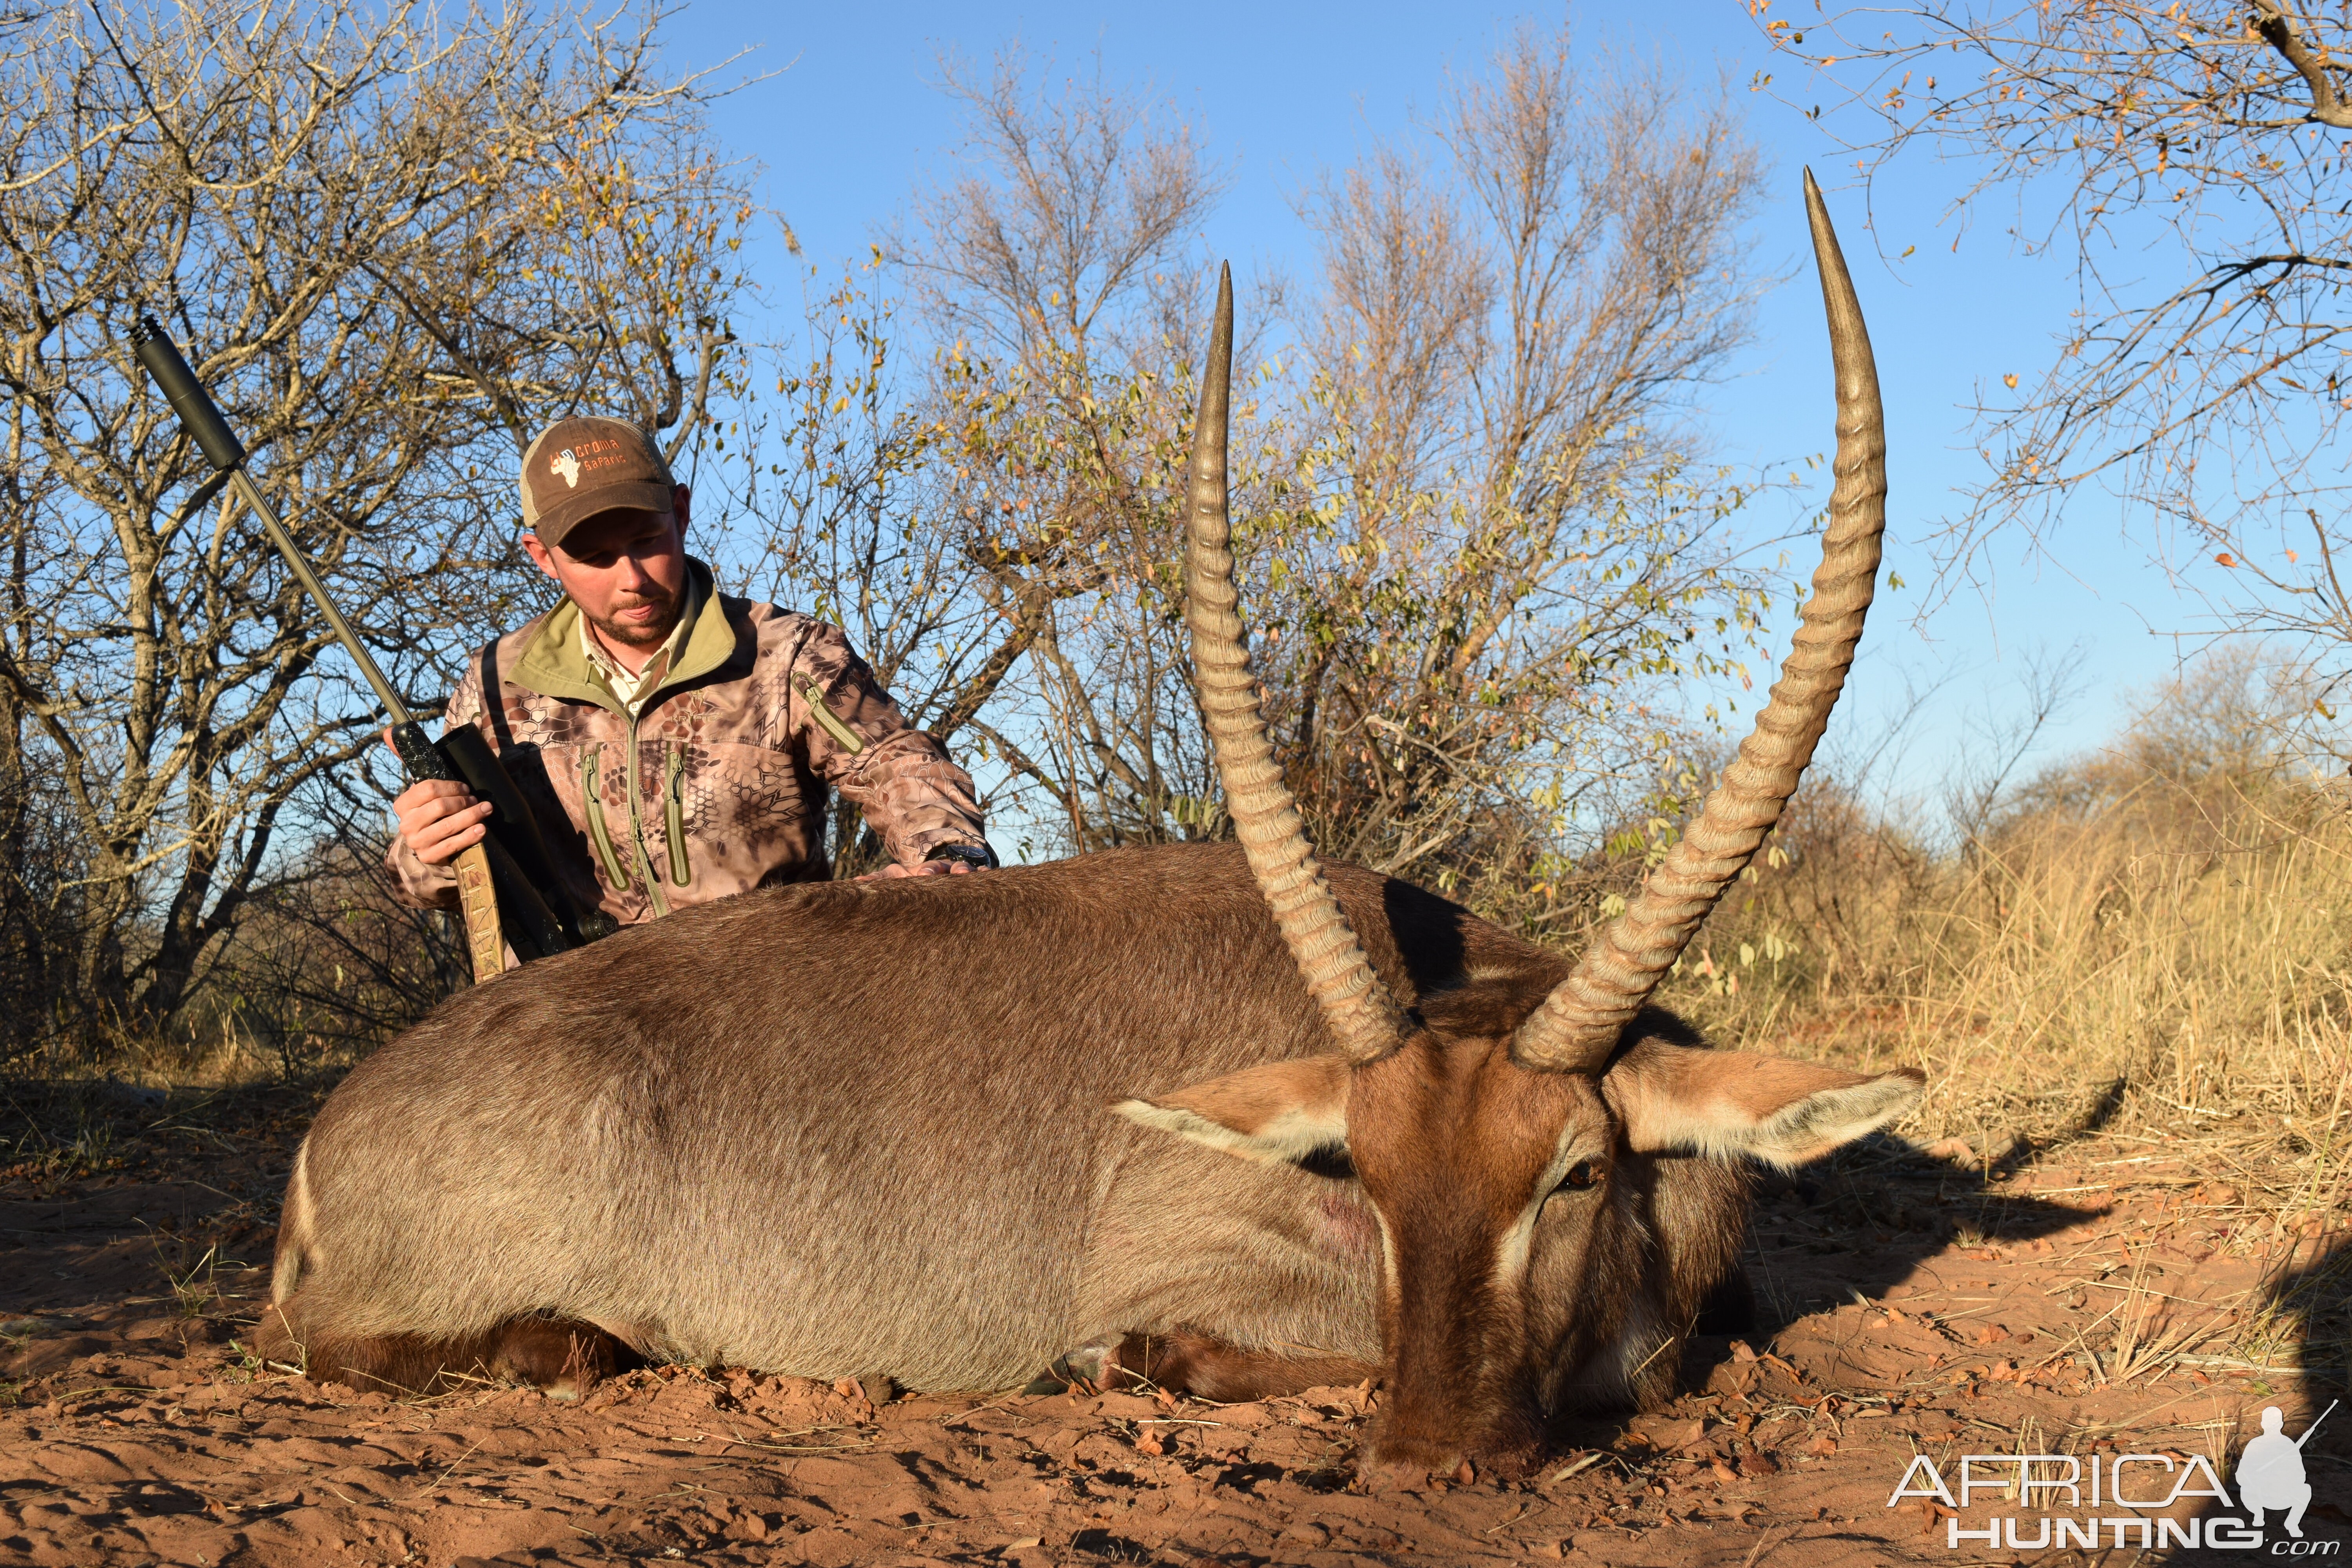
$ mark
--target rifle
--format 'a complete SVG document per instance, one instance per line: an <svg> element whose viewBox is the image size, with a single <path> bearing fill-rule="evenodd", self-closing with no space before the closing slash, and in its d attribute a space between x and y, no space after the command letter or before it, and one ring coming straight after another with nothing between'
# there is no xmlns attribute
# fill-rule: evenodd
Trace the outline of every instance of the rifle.
<svg viewBox="0 0 2352 1568"><path fill-rule="evenodd" d="M2311 1422L2303 1435L2294 1440L2295 1445L2299 1450L2320 1425L2340 1402L2340 1399L2332 1399L2329 1406L2316 1418Z"/></svg>
<svg viewBox="0 0 2352 1568"><path fill-rule="evenodd" d="M477 984L503 973L506 942L526 962L571 949L610 931L614 923L599 910L580 918L549 905L557 887L534 816L478 729L457 725L436 743L427 736L344 617L246 469L247 451L171 338L152 315L142 314L131 337L136 357L173 405L182 426L215 470L191 498L191 510L200 508L226 485L250 510L386 710L394 746L411 779L459 781L492 808L482 841L459 854L456 870Z"/></svg>

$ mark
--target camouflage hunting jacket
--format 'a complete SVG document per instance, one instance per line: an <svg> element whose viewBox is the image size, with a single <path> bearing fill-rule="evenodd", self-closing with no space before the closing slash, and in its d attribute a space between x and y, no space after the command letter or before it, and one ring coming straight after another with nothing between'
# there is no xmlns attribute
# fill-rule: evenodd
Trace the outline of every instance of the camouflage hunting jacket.
<svg viewBox="0 0 2352 1568"><path fill-rule="evenodd" d="M677 643L674 663L630 710L598 672L584 647L578 612L570 601L482 649L448 702L447 722L478 727L532 808L563 891L576 910L600 908L625 925L763 885L830 878L823 838L828 785L858 806L896 861L912 867L943 844L982 845L983 823L971 782L929 734L911 727L839 629L798 613L716 594L707 566L691 561L690 626ZM396 835L388 861L405 900L423 907L457 907L454 866L426 867Z"/></svg>

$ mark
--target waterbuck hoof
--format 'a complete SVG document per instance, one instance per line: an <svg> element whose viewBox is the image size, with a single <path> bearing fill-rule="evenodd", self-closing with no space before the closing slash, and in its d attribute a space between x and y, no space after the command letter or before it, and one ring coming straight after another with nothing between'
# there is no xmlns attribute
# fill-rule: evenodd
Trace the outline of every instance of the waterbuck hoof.
<svg viewBox="0 0 2352 1568"><path fill-rule="evenodd" d="M1046 1374L1031 1383L1023 1392L1030 1394L1063 1393L1074 1384L1088 1391L1102 1391L1121 1382L1141 1381L1124 1371L1119 1361L1123 1340L1080 1346L1053 1359Z"/></svg>
<svg viewBox="0 0 2352 1568"><path fill-rule="evenodd" d="M1045 1373L1025 1385L1021 1392L1024 1396L1039 1396L1058 1394L1066 1392L1076 1379L1067 1355L1055 1357Z"/></svg>

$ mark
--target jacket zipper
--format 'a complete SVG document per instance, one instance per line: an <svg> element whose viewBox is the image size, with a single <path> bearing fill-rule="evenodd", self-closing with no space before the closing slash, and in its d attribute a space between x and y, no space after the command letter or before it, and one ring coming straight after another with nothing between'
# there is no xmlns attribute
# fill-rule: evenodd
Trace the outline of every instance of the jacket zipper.
<svg viewBox="0 0 2352 1568"><path fill-rule="evenodd" d="M675 886L687 887L692 879L686 839L682 792L682 779L685 763L685 747L674 742L669 747L667 763L665 826L671 880Z"/></svg>
<svg viewBox="0 0 2352 1568"><path fill-rule="evenodd" d="M638 776L641 759L638 733L640 712L623 703L613 709L627 721L625 791L635 862L646 885L647 896L656 918L666 917L671 910L646 848L644 832L644 813ZM617 889L633 888L608 832L601 804L593 784L601 742L590 748L583 764L592 838L612 883ZM671 870L678 886L687 886L692 875L683 840L682 795L678 786L684 761L679 748L672 746L666 823L670 826L669 853Z"/></svg>
<svg viewBox="0 0 2352 1568"><path fill-rule="evenodd" d="M601 742L589 746L583 756L581 783L591 841L609 883L618 891L632 890L632 883L610 837L600 793L599 764L603 746Z"/></svg>
<svg viewBox="0 0 2352 1568"><path fill-rule="evenodd" d="M866 743L827 705L824 689L804 675L800 679L803 696L811 710L811 717L840 745L852 755L861 754Z"/></svg>
<svg viewBox="0 0 2352 1568"><path fill-rule="evenodd" d="M646 882L649 898L656 918L665 917L670 910L658 877L652 868L652 860L645 844L643 803L639 787L640 754L637 731L638 715L632 713L629 717L628 747L627 794L632 837L636 864Z"/></svg>

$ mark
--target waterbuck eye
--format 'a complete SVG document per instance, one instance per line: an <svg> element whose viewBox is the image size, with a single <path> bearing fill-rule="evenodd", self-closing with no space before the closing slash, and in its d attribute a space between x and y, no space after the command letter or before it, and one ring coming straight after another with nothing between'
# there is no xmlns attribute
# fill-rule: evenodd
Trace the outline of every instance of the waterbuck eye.
<svg viewBox="0 0 2352 1568"><path fill-rule="evenodd" d="M1580 1160L1570 1168L1560 1183L1560 1190L1584 1191L1597 1186L1601 1181L1601 1174L1590 1160Z"/></svg>

